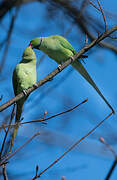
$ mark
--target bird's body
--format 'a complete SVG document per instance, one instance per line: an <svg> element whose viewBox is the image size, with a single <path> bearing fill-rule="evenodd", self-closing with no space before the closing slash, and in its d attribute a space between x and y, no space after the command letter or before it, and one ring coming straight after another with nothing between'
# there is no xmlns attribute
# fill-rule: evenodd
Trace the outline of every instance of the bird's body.
<svg viewBox="0 0 117 180"><path fill-rule="evenodd" d="M55 60L56 62L60 64L60 63L64 62L71 56L75 55L76 53L76 52L68 41L61 36L55 35L56 36L44 37L43 37L41 45L39 48L41 50L45 53L51 58Z"/></svg>
<svg viewBox="0 0 117 180"><path fill-rule="evenodd" d="M23 54L21 62L17 65L13 73L13 84L14 92L15 96L22 92L24 90L29 89L27 88L34 86L32 85L36 83L36 57L34 51L33 52L32 48L28 47L29 48L26 48ZM16 102L17 106L16 113L15 121L16 123L20 122L21 115L24 103L26 100L28 96L25 96ZM13 145L14 139L16 138L18 126L17 125L14 129L14 132L13 132L11 144Z"/></svg>
<svg viewBox="0 0 117 180"><path fill-rule="evenodd" d="M54 35L52 36L46 37L42 37L36 38L32 40L31 40L30 44L32 47L33 48L38 49L42 51L47 54L47 55L58 63L61 64L61 63L66 61L67 60L72 56L76 54L76 52L74 48L72 46L64 37L58 35ZM114 109L112 107L105 98L98 88L95 83L82 64L79 59L76 59L72 64L73 67L87 80L98 93L103 99L105 102L109 107L112 111L114 114Z"/></svg>

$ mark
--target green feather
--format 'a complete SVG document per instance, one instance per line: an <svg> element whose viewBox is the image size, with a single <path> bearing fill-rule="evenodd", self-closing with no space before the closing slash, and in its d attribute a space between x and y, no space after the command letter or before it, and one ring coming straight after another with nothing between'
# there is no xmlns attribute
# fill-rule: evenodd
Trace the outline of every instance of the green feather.
<svg viewBox="0 0 117 180"><path fill-rule="evenodd" d="M70 43L63 37L58 35L53 35L55 36L43 37L36 38L32 40L31 41L32 48L35 48L41 50L58 63L60 63L64 62L70 58L68 57L75 55L76 53L76 52ZM79 60L76 60L76 61L72 63L72 66L84 77L97 92L102 98L112 111L114 113L115 113L114 109L112 107L108 102L104 96L102 94L91 77L86 70L82 64Z"/></svg>
<svg viewBox="0 0 117 180"><path fill-rule="evenodd" d="M26 48L23 54L21 62L17 65L13 73L13 84L14 92L15 96L22 92L24 90L29 89L27 88L34 86L32 85L36 83L36 57L34 52L31 47L27 47L29 48ZM22 112L24 103L26 100L28 96L21 98L20 100L16 102L17 106L16 113L15 121L16 123L20 122ZM16 125L16 127L14 129L11 142L11 146L10 150L12 148L14 141L15 137L16 138L18 127L18 125Z"/></svg>

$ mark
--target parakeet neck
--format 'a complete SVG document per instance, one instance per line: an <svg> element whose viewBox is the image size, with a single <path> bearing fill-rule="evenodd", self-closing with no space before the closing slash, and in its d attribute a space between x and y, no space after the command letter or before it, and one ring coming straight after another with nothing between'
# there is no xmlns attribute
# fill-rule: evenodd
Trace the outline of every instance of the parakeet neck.
<svg viewBox="0 0 117 180"><path fill-rule="evenodd" d="M41 37L41 41L40 45L38 49L41 50L46 53L45 50L49 49L48 48L48 37ZM49 44L50 46L50 43Z"/></svg>
<svg viewBox="0 0 117 180"><path fill-rule="evenodd" d="M40 45L41 47L43 37L40 37L40 42L37 47L37 49L40 49ZM36 48L36 47L35 46L35 48Z"/></svg>

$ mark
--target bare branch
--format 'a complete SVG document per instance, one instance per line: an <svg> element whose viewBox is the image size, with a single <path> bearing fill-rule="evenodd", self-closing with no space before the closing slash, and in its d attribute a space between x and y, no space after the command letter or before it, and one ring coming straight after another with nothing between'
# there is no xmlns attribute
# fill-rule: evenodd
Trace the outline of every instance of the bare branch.
<svg viewBox="0 0 117 180"><path fill-rule="evenodd" d="M100 10L102 14L104 20L105 26L105 33L107 30L107 25L104 13L99 1L100 0L97 0L98 4L100 8Z"/></svg>
<svg viewBox="0 0 117 180"><path fill-rule="evenodd" d="M15 106L17 104L14 104L13 109L11 115L11 116L8 127L7 131L6 131L4 139L2 145L0 155L0 160L2 155L2 154L5 144L8 133L10 129L10 126L12 122L14 116Z"/></svg>
<svg viewBox="0 0 117 180"><path fill-rule="evenodd" d="M68 153L73 149L79 144L86 138L91 134L93 133L91 132L94 132L104 121L110 117L113 113L111 113L97 125L84 136L79 140L75 142L77 143L75 143L66 151L57 159L52 163L45 169L41 172L40 172L38 176L33 178L32 180L36 180L34 179L38 178L50 168L54 165Z"/></svg>
<svg viewBox="0 0 117 180"><path fill-rule="evenodd" d="M113 171L115 168L117 164L117 159L115 159L112 165L112 166L109 171L105 179L105 180L109 180L111 175L112 175Z"/></svg>
<svg viewBox="0 0 117 180"><path fill-rule="evenodd" d="M94 5L92 1L89 1L89 5L90 4L99 11L100 11L100 7L99 9L95 4Z"/></svg>
<svg viewBox="0 0 117 180"><path fill-rule="evenodd" d="M6 40L6 42L7 40L6 45L3 55L0 66L0 72L1 72L5 63L6 58L8 51L10 43L11 37L13 30L16 18L18 14L19 10L19 8L16 8L15 14L12 16L11 21L9 28L8 33Z"/></svg>
<svg viewBox="0 0 117 180"><path fill-rule="evenodd" d="M44 122L48 120L56 117L64 114L74 110L75 109L84 103L88 101L88 98L86 99L79 104L67 110L54 115L47 118L43 118L39 120L35 120L23 122L21 122L18 124L19 126L22 125L32 123ZM4 125L0 126L0 128L4 129L3 128L11 127L9 128L14 127L16 126L16 122L15 124L7 125L6 126Z"/></svg>
<svg viewBox="0 0 117 180"><path fill-rule="evenodd" d="M25 124L37 122L41 122L46 121L53 118L64 114L72 111L81 105L88 101L88 98L86 99L79 104L75 106L74 107L62 112L49 117L44 119L42 118L41 120L37 120L29 121L21 123L21 124Z"/></svg>
<svg viewBox="0 0 117 180"><path fill-rule="evenodd" d="M107 147L110 152L112 152L112 154L113 154L115 159L106 177L105 180L109 180L111 175L112 175L113 172L117 164L117 154L114 150L111 145L107 143L103 137L100 137L100 141Z"/></svg>
<svg viewBox="0 0 117 180"><path fill-rule="evenodd" d="M65 176L63 176L62 175L61 180L67 180Z"/></svg>
<svg viewBox="0 0 117 180"><path fill-rule="evenodd" d="M16 151L12 153L8 156L6 157L2 160L1 159L0 165L1 167L4 163L5 165L7 161L19 151L26 145L33 140L36 136L40 135L40 132L38 132L36 133L22 145L17 149L16 150Z"/></svg>
<svg viewBox="0 0 117 180"><path fill-rule="evenodd" d="M74 20L75 24L81 28L82 32L85 32L83 33L87 34L91 41L95 39L95 36L91 33L93 32L90 32L87 26L89 25L89 21L82 15L81 14L79 10L74 6L72 5L71 1L54 0L48 0L50 4L55 4L53 5L58 6L59 4L60 8L60 9L64 10L69 17L73 20ZM111 50L116 53L117 53L117 49L114 45L113 47L113 44L109 42L110 43L104 42L99 42L99 44L98 45L104 48L106 48ZM100 12L100 9L99 10Z"/></svg>
<svg viewBox="0 0 117 180"><path fill-rule="evenodd" d="M109 38L114 39L114 40L117 39L117 37L109 36Z"/></svg>
<svg viewBox="0 0 117 180"><path fill-rule="evenodd" d="M24 4L24 3L28 3L34 1L38 1L36 0L9 0L11 1L7 0L6 0L2 1L2 3L0 5L0 19L1 19L5 16L7 12L11 10L14 6L18 6ZM40 1L41 3L41 0L37 0Z"/></svg>
<svg viewBox="0 0 117 180"><path fill-rule="evenodd" d="M100 8L99 8L94 4L90 1L89 2L92 6L102 13L103 19L104 19L105 27L105 33L107 30L107 25L105 16L102 8L100 4L99 0L97 0L98 4Z"/></svg>
<svg viewBox="0 0 117 180"><path fill-rule="evenodd" d="M2 168L3 172L3 176L4 180L8 180L6 168L6 164L3 164Z"/></svg>
<svg viewBox="0 0 117 180"><path fill-rule="evenodd" d="M65 176L63 176L62 175L61 180L67 180Z"/></svg>
<svg viewBox="0 0 117 180"><path fill-rule="evenodd" d="M106 38L111 34L116 31L117 31L117 26L115 26L113 27L107 31L105 32L96 39L94 40L88 45L82 49L76 54L71 58L73 59L69 58L64 64L61 65L61 72L64 69L73 62L77 59L79 58L86 52L96 45L101 41ZM37 85L38 86L32 86L31 88L27 89L27 95L28 95L36 89L40 87L44 84L49 81L58 74L60 73L60 70L57 68L43 79L38 82ZM8 101L4 104L0 106L0 112L4 110L16 102L23 97L24 97L24 93L22 92L16 96Z"/></svg>
<svg viewBox="0 0 117 180"><path fill-rule="evenodd" d="M103 137L99 137L101 138L99 139L108 149L114 156L117 160L117 154L116 153L110 144L107 143Z"/></svg>

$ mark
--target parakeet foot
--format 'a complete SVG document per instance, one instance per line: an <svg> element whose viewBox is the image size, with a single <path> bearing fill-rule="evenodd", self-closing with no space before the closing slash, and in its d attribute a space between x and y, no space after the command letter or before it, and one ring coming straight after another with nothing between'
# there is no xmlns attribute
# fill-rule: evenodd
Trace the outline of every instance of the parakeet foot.
<svg viewBox="0 0 117 180"><path fill-rule="evenodd" d="M34 88L38 88L38 84L36 83L34 84L33 85Z"/></svg>
<svg viewBox="0 0 117 180"><path fill-rule="evenodd" d="M71 56L70 55L71 63L74 61L74 58Z"/></svg>
<svg viewBox="0 0 117 180"><path fill-rule="evenodd" d="M53 79L54 78L50 78L49 81L52 81Z"/></svg>
<svg viewBox="0 0 117 180"><path fill-rule="evenodd" d="M88 58L88 56L86 55L81 55L81 58Z"/></svg>
<svg viewBox="0 0 117 180"><path fill-rule="evenodd" d="M57 68L58 68L59 72L61 72L61 65L63 64L59 64Z"/></svg>
<svg viewBox="0 0 117 180"><path fill-rule="evenodd" d="M26 90L24 90L22 91L25 96L27 96L28 95Z"/></svg>

